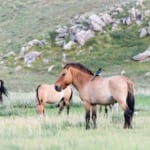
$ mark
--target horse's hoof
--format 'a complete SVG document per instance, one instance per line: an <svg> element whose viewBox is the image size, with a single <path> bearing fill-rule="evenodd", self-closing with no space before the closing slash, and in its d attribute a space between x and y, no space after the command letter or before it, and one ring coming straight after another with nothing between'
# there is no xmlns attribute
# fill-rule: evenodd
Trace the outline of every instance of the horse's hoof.
<svg viewBox="0 0 150 150"><path fill-rule="evenodd" d="M124 126L124 129L132 129L132 126Z"/></svg>
<svg viewBox="0 0 150 150"><path fill-rule="evenodd" d="M127 129L127 126L122 127L125 129Z"/></svg>
<svg viewBox="0 0 150 150"><path fill-rule="evenodd" d="M131 124L130 126L128 126L129 129L133 129L132 128Z"/></svg>
<svg viewBox="0 0 150 150"><path fill-rule="evenodd" d="M86 130L89 130L91 128L88 126L86 126Z"/></svg>
<svg viewBox="0 0 150 150"><path fill-rule="evenodd" d="M93 129L97 129L97 126L94 126Z"/></svg>

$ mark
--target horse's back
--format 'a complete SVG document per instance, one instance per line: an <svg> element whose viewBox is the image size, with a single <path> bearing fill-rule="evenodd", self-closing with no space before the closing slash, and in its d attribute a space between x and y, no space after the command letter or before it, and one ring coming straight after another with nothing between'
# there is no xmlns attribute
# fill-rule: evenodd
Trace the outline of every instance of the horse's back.
<svg viewBox="0 0 150 150"><path fill-rule="evenodd" d="M126 87L127 86L127 82L126 77L122 76L114 76L107 78L109 79L109 83L110 89L111 87L114 91L115 89L115 88L119 87L117 88L122 87Z"/></svg>
<svg viewBox="0 0 150 150"><path fill-rule="evenodd" d="M103 77L97 77L95 81L91 81L91 84L89 85L88 92L90 94L90 98L93 102L106 105L104 104L110 104L115 102L117 98L118 99L121 99L119 98L123 97L125 102L128 91L128 83L127 80L129 79L123 76L110 76L112 77L107 77L101 78Z"/></svg>
<svg viewBox="0 0 150 150"><path fill-rule="evenodd" d="M130 80L125 76L113 76L111 82L110 80L110 85L113 90L115 90L115 88L119 89L117 90L119 93L120 90L128 92L128 91L132 93L134 93L134 85L132 81Z"/></svg>

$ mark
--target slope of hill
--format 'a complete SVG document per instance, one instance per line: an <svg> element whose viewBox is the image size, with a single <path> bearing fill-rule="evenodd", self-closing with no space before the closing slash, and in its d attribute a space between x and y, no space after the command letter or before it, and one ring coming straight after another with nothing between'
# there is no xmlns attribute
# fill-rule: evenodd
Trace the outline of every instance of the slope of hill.
<svg viewBox="0 0 150 150"><path fill-rule="evenodd" d="M48 31L52 31L56 26L56 25L69 23L70 19L76 15L79 14L86 12L93 11L100 11L114 4L119 3L121 2L117 0L113 0L110 4L110 0L99 0L101 1L95 0L83 0L85 1L77 0L49 0L43 0L45 1L39 0L25 0L27 1L19 0L0 0L1 7L0 8L0 35L1 33L0 40L0 50L5 51L11 50L16 51L18 51L24 43L36 37L47 36ZM130 0L126 0L124 1L128 1Z"/></svg>
<svg viewBox="0 0 150 150"><path fill-rule="evenodd" d="M50 38L47 31L53 30L58 23L63 25L67 23L74 15L79 14L92 9L93 11L99 10L99 5L106 5L108 1L102 3L95 1L87 1L86 3L82 1L78 1L76 8L74 8L74 1L57 1L53 2L33 1L20 2L16 0L12 3L2 2L4 7L9 4L12 8L13 3L13 9L15 8L17 12L22 10L16 8L22 6L29 10L21 13L26 14L26 18L19 16L22 21L15 18L18 15L14 16L14 20L16 20L16 24L12 24L16 30L14 30L14 39L9 41L8 39L13 35L11 34L4 40L1 41L6 41L8 42L7 46L2 42L2 47L9 47L9 46L16 51L20 48L22 43L31 39L38 38L44 38L40 34L48 34L43 36L47 39L48 44L43 47L33 47L32 50L36 50L42 52L41 57L33 64L31 68L25 67L22 60L20 61L13 61L16 60L12 57L7 59L3 59L1 65L0 63L1 69L0 76L6 81L6 85L13 91L30 91L39 84L44 82L49 83L53 83L61 69L62 63L61 58L64 52L65 53L67 62L71 62L74 61L82 63L94 72L100 67L104 68L103 69L103 76L108 76L116 74L121 74L122 71L125 71L125 75L132 79L134 81L136 89L149 89L150 77L149 75L147 75L150 71L150 62L138 63L133 61L131 58L138 53L144 51L149 45L150 38L148 37L140 39L138 35L138 28L136 25L126 26L121 26L121 30L114 31L109 34L101 34L97 33L95 37L86 42L85 46L77 46L68 51L64 51L59 47L55 46L53 42L54 39ZM48 18L44 20L40 21L40 23L37 22L37 16L48 14L48 13L52 8L48 11L48 8L48 7L52 6L57 6L53 13L57 16L52 17L51 23ZM19 65L23 66L23 70L16 72L15 67ZM47 72L48 67L54 65L54 67L51 72ZM34 6L36 10L39 6L39 14L34 14ZM3 29L3 32L12 31L9 27L9 30ZM60 8L65 5L61 13L59 7ZM3 28L5 23L9 24L5 19L3 26ZM61 19L59 14L63 15ZM54 12L58 9L58 13ZM83 8L84 5L88 6ZM33 12L33 16L30 14ZM13 41L15 42L13 46ZM39 25L42 23L42 26ZM16 25L19 24L19 27ZM115 3L116 1L112 1ZM65 14L63 13L65 10ZM31 20L33 21L31 24ZM26 27L23 25L27 25ZM109 30L109 28L105 30Z"/></svg>

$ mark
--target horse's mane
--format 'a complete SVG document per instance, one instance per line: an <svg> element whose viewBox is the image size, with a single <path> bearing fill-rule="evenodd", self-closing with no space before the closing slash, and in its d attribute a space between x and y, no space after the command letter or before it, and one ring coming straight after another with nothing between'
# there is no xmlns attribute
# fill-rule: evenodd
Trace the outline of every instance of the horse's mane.
<svg viewBox="0 0 150 150"><path fill-rule="evenodd" d="M69 63L65 65L64 68L65 69L66 68L73 67L82 71L91 75L94 75L94 73L90 70L81 64L79 63Z"/></svg>

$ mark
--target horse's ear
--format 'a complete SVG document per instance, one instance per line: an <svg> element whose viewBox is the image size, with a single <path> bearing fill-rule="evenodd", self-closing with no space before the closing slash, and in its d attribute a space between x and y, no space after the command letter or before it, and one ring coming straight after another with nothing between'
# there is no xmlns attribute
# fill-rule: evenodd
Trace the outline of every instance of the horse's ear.
<svg viewBox="0 0 150 150"><path fill-rule="evenodd" d="M64 68L66 64L64 63L62 63L62 68Z"/></svg>
<svg viewBox="0 0 150 150"><path fill-rule="evenodd" d="M62 63L62 68L64 69L68 68L67 65L69 63Z"/></svg>

